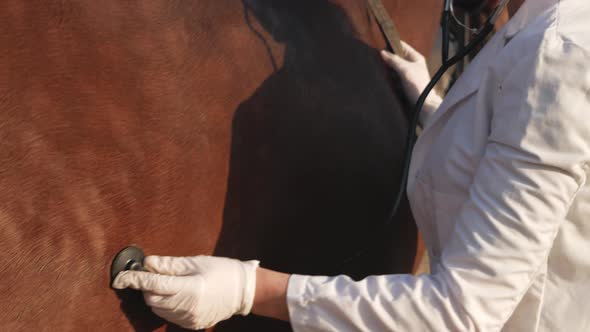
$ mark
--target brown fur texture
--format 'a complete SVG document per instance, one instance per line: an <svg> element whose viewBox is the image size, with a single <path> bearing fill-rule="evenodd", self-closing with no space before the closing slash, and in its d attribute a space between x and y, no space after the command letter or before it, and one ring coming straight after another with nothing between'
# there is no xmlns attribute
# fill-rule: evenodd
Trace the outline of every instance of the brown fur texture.
<svg viewBox="0 0 590 332"><path fill-rule="evenodd" d="M263 266L289 272L321 274L346 273L357 278L376 273L410 272L417 234L406 205L389 230L380 228L397 188L407 121L378 53L385 43L363 0L322 1L214 0L182 1L39 1L5 0L0 3L0 293L0 329L7 331L100 331L175 329L153 315L135 292L114 292L108 287L111 257L121 248L132 243L142 246L148 254L173 255L211 254L260 259ZM385 1L404 38L427 54L441 13L439 0L397 1ZM249 317L220 324L218 331L289 330L288 324ZM350 254L371 244L371 252L348 264L340 265Z"/></svg>

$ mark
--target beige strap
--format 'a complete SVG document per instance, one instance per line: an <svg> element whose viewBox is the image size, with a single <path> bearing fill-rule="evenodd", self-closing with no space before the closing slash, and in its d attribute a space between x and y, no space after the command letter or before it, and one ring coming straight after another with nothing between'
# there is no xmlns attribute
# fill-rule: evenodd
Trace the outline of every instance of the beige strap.
<svg viewBox="0 0 590 332"><path fill-rule="evenodd" d="M405 57L401 43L401 39L398 31L392 19L385 8L381 0L367 0L368 3L387 41L393 52L403 57Z"/></svg>

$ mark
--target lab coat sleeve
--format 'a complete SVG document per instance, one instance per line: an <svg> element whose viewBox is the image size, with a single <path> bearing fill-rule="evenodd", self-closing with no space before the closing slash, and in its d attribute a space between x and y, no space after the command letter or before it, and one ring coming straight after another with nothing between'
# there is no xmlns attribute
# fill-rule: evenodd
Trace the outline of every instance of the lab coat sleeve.
<svg viewBox="0 0 590 332"><path fill-rule="evenodd" d="M588 95L589 59L585 51L573 44L559 40L548 44L535 54L516 60L514 65L493 94L493 113L488 141L469 190L469 197L462 206L458 214L453 234L443 250L437 274L419 276L401 275L371 276L357 283L345 276L329 277L291 276L289 284L287 298L291 322L295 331L499 331L508 320L547 258L555 237L567 214L571 202L586 179L590 150L590 103Z"/></svg>

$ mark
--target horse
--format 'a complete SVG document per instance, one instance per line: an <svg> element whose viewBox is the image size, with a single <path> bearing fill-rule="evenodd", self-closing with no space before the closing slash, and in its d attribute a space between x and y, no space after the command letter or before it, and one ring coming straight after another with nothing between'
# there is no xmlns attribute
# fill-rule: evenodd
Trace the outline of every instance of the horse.
<svg viewBox="0 0 590 332"><path fill-rule="evenodd" d="M134 330L138 331L177 330L151 313L137 292L115 292L109 288L109 266L114 255L127 244L140 244L148 255L222 255L242 259L259 259L265 267L300 274L347 274L358 279L370 274L411 273L415 255L417 232L406 202L389 224L388 218L401 173L404 139L408 124L408 106L400 92L396 77L382 64L378 51L388 46L365 0L313 0L31 1L7 0L0 2L0 288L0 328L10 331L51 330ZM401 37L425 54L429 52L437 28L442 2L437 0L382 1L398 27ZM249 316L219 324L216 331L289 331L287 324Z"/></svg>

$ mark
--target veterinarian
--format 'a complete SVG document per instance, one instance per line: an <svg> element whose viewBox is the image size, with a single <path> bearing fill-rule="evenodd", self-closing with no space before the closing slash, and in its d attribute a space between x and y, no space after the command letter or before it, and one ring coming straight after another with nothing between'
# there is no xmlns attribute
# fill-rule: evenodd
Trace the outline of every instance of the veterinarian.
<svg viewBox="0 0 590 332"><path fill-rule="evenodd" d="M356 283L346 276L327 277L283 274L258 267L258 262L206 256L188 257L146 257L145 264L151 272L124 271L115 279L114 287L142 289L147 304L160 316L183 327L197 329L209 327L234 315L256 314L289 321L296 331L590 331L590 311L587 302L590 297L590 184L587 178L590 170L590 9L589 0L511 0L507 7L512 18L486 45L444 99L433 94L427 99L421 120L423 131L414 147L407 192L415 219L423 235L431 261L431 275L374 275ZM424 58L406 44L407 55L404 59L384 51L384 60L404 78L406 94L415 100L430 80Z"/></svg>

